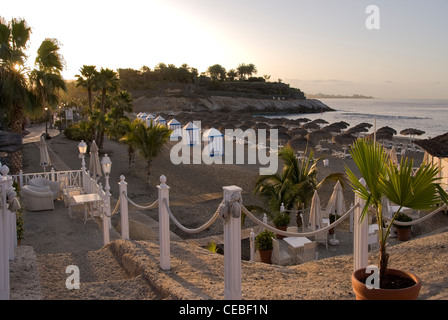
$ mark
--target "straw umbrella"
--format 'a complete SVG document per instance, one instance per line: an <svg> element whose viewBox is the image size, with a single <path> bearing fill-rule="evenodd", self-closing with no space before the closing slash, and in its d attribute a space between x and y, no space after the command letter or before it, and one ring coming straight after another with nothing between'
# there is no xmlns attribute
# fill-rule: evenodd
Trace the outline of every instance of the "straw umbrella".
<svg viewBox="0 0 448 320"><path fill-rule="evenodd" d="M43 168L45 173L45 169L47 166L51 166L51 160L49 155L47 145L44 136L42 135L39 143L40 155L40 164Z"/></svg>
<svg viewBox="0 0 448 320"><path fill-rule="evenodd" d="M93 179L97 180L102 176L100 160L99 159L98 151L99 149L94 139L90 148L90 154L89 167L90 175Z"/></svg>

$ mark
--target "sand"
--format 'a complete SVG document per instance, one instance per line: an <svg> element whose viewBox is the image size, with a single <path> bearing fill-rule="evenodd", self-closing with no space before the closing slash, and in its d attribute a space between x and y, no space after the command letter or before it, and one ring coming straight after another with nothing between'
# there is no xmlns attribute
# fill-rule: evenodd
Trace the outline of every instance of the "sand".
<svg viewBox="0 0 448 320"><path fill-rule="evenodd" d="M76 242L78 237L60 237L55 246L52 241L44 241L44 235L25 238L24 245L33 247L37 257L37 266L33 267L39 271L42 290L42 299L120 299L223 299L223 256L191 244L187 239L197 239L222 234L222 223L219 218L212 226L199 234L187 234L171 223L171 229L182 241L172 242L172 270L163 273L158 267L158 241L126 241L116 240L104 247L97 241ZM222 199L222 186L236 185L242 188L244 205L261 205L262 201L251 193L258 174L259 165L172 165L168 154L173 143L166 145L163 152L152 163L151 188L146 187L145 163L138 158L129 170L126 146L106 139L103 152L109 155L113 163L110 181L112 197L117 196L119 176L124 175L128 186L128 196L138 204L153 202L157 197L157 186L160 175L165 175L170 189L171 210L185 227L194 228L203 224L212 216ZM331 252L335 257L327 258L297 266L281 267L243 261L243 299L276 299L299 300L354 299L350 282L353 260L352 255L344 252L341 245L341 251L334 247ZM444 232L431 237L427 237L392 246L390 251L397 250L391 262L393 267L411 270L421 275L424 282L421 299L448 298L448 280L446 272L448 250L446 245L448 234ZM61 283L67 277L65 273L56 277L50 270L65 270L68 261L76 260L81 269L93 269L100 279L105 278L106 282L69 293ZM77 149L78 141L67 140L62 134L48 140L49 147L69 168L76 169L81 167ZM330 152L318 153L331 162L327 168L319 160L319 179L331 172L345 172L345 165L353 167L353 160L332 157ZM25 144L24 153L24 172L42 172L38 164L36 144ZM328 185L318 191L322 203L327 203L334 185ZM353 201L353 192L347 187L344 192L347 208ZM157 209L143 213L157 221ZM196 202L198 195L208 195L212 200ZM347 232L347 223L340 226L340 233ZM416 161L421 161L423 153L415 153ZM70 239L71 247L66 247L64 238ZM86 232L81 224L74 231ZM377 260L374 250L371 255L372 263ZM109 265L107 271L101 269L101 265ZM244 227L253 226L248 220ZM335 145L327 145L332 148L341 148ZM112 274L112 280L105 275Z"/></svg>

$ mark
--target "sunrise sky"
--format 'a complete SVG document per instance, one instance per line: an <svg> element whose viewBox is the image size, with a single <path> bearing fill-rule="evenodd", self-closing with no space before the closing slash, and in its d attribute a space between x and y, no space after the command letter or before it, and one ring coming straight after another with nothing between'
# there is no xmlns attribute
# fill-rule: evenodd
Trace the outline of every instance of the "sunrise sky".
<svg viewBox="0 0 448 320"><path fill-rule="evenodd" d="M62 44L61 52L66 62L65 79L73 79L83 65L93 64L98 67L138 69L145 65L152 69L160 62L178 66L185 63L201 72L217 62L227 69L235 68L241 63L254 63L258 69L258 76L271 75L271 82L280 79L307 93L322 93L347 95L360 94L383 98L413 98L448 99L448 44L446 37L448 30L448 0L419 1L391 0L312 0L278 0L274 1L258 0L130 0L24 1L2 1L0 15L7 20L14 18L25 18L33 31L29 50L31 67L39 44L46 38L57 38ZM370 14L365 11L369 5L376 5L379 10L380 29L369 30L365 24Z"/></svg>

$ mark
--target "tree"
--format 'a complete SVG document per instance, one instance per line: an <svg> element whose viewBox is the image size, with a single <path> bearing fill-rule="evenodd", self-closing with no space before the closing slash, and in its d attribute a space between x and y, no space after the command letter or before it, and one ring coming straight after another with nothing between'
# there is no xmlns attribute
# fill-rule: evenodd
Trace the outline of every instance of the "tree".
<svg viewBox="0 0 448 320"><path fill-rule="evenodd" d="M92 92L96 86L98 71L96 70L96 66L88 65L84 65L80 70L81 75L75 75L76 79L76 87L82 87L86 89L88 93L88 102L89 108L91 111L92 107L92 98L93 92Z"/></svg>
<svg viewBox="0 0 448 320"><path fill-rule="evenodd" d="M226 76L226 72L225 68L218 64L216 64L209 67L208 66L207 72L210 76L212 80L217 81L221 81L225 80Z"/></svg>
<svg viewBox="0 0 448 320"><path fill-rule="evenodd" d="M39 66L39 80L39 85L41 86L39 99L34 93L28 80L31 76L24 67L27 57L26 50L30 39L31 29L24 19L12 19L9 23L0 17L0 110L9 120L9 131L22 134L25 119L25 115L41 114L44 109L41 103L44 101L54 103L56 98L53 95L56 89L51 87L56 84L57 87L61 87L60 78L53 75L49 76L50 71L62 70L63 63L62 56L58 54L59 46L55 39L50 40L46 39L41 45L38 51L38 57L35 64ZM8 155L9 156L11 173L17 175L22 168L22 149Z"/></svg>
<svg viewBox="0 0 448 320"><path fill-rule="evenodd" d="M42 43L38 50L38 54L35 63L38 68L31 71L30 74L30 80L32 88L43 111L47 109L51 111L56 110L59 103L59 97L58 93L60 89L66 92L67 88L64 80L62 77L61 73L63 69L63 57L59 54L60 46L56 39L45 39Z"/></svg>
<svg viewBox="0 0 448 320"><path fill-rule="evenodd" d="M161 152L163 146L169 139L171 132L166 126L152 123L150 126L146 126L145 122L139 119L135 119L133 125L133 130L128 132L121 140L122 141L133 146L145 160L147 164L147 181L146 186L150 187L150 178L153 159Z"/></svg>
<svg viewBox="0 0 448 320"><path fill-rule="evenodd" d="M315 160L313 150L299 162L296 157L294 151L289 145L280 150L279 155L284 164L281 174L265 175L258 178L255 184L254 194L258 193L262 196L267 199L270 209L274 212L278 212L282 202L287 210L298 210L302 204L305 209L310 205L315 190L317 190L323 185L331 181L340 181L342 186L344 186L344 173L331 173L319 182L317 178L317 167L318 159Z"/></svg>

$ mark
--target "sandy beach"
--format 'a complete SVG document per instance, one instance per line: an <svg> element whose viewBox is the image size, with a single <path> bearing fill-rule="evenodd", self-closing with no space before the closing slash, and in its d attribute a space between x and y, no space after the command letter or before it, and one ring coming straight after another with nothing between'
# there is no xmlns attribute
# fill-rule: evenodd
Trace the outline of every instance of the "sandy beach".
<svg viewBox="0 0 448 320"><path fill-rule="evenodd" d="M117 240L103 248L100 243L82 244L82 248L73 243L72 253L65 253L51 248L50 241L44 242L30 231L30 237L25 233L24 245L34 247L38 263L50 268L65 268L67 262L62 256L89 252L89 259L96 259L99 265L102 259L114 266L116 277L134 283L135 292L110 288L99 288L109 292L107 297L93 293L96 289L92 288L87 293L67 294L66 289L55 290L52 286L53 282L41 267L37 266L41 275L43 299L222 299L222 256L210 253L202 248L192 245L187 241L223 234L222 222L218 219L212 226L198 234L189 234L179 230L172 222L170 230L182 240L173 244L172 251L175 268L166 274L157 268L158 246L156 241L142 241L138 239L128 242ZM108 154L112 161L112 169L110 181L112 197L117 196L119 177L123 174L128 185L128 195L137 204L148 204L157 198L157 186L160 175L165 175L170 189L171 210L182 225L189 228L201 226L213 215L222 199L222 186L235 185L243 188L243 202L245 206L263 204L260 198L252 193L254 183L258 176L259 165L240 165L172 164L169 155L173 142L166 145L163 151L152 163L152 186L146 189L146 178L145 163L138 157L129 170L126 146L106 139L103 152ZM297 266L281 267L243 261L243 299L354 299L349 279L353 263L350 245L337 247L333 245L328 252L321 248L321 260ZM417 251L405 249L412 246L413 241L401 244L391 239L393 250L407 253L393 259L393 265L421 271L426 274L425 282L430 284L422 290L422 299L434 298L433 283L441 287L442 297L447 297L448 278L439 272L448 259L442 258L448 255L447 248L439 243L446 242L447 233L437 232L436 238L430 240L420 239ZM71 141L60 134L47 140L49 147L65 166L75 170L81 167L81 160L78 156L77 141ZM345 172L345 166L353 167L353 161L349 158L344 159L332 156L332 149L342 150L341 146L321 143L330 150L316 153L322 158L319 162L319 179L331 172ZM24 146L24 173L41 172L38 162L38 147L36 143L29 143ZM325 206L335 185L330 183L319 190L320 201ZM348 184L344 191L347 209L353 202L354 196ZM342 240L344 235L351 236L348 232L348 221L337 227ZM157 210L145 210L144 214L157 221ZM188 279L192 287L187 290L181 280L173 281L179 277ZM423 157L423 152L412 154L417 166ZM422 256L429 250L435 259L433 264ZM157 288L165 288L160 292L155 293L150 290L157 283ZM192 256L203 263L190 265ZM286 284L293 279L298 285L292 288ZM329 166L323 166L323 159L329 159ZM251 221L246 221L244 227L254 226ZM375 252L372 252L372 261L376 261ZM152 285L148 287L140 284L148 282ZM59 167L55 164L55 170L66 170ZM320 289L330 287L325 293ZM117 221L113 219L114 226L117 227ZM327 278L324 274L334 274ZM293 217L291 225L296 224ZM197 200L202 195L204 200ZM270 287L268 291L261 288ZM86 157L87 165L90 158Z"/></svg>

